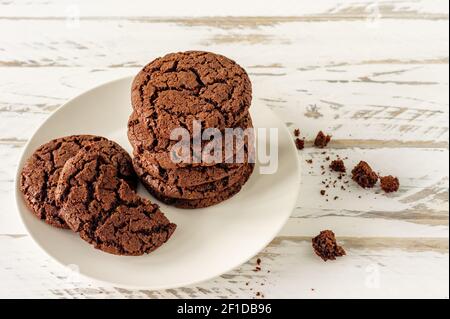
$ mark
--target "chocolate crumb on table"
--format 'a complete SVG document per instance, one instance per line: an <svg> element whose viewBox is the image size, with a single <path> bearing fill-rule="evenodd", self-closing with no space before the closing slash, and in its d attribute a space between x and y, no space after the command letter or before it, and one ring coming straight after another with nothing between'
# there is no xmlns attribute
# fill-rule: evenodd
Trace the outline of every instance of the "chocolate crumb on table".
<svg viewBox="0 0 450 319"><path fill-rule="evenodd" d="M294 135L297 137L301 136L300 135L300 131L297 127L294 131Z"/></svg>
<svg viewBox="0 0 450 319"><path fill-rule="evenodd" d="M361 161L353 168L352 173L352 179L362 187L365 188L372 188L376 184L378 180L378 176L371 168L368 163L364 161Z"/></svg>
<svg viewBox="0 0 450 319"><path fill-rule="evenodd" d="M309 159L305 161L309 164L312 164L313 162L313 160L311 159Z"/></svg>
<svg viewBox="0 0 450 319"><path fill-rule="evenodd" d="M304 149L304 144L305 140L304 139L296 138L295 140L295 144L298 150L300 150Z"/></svg>
<svg viewBox="0 0 450 319"><path fill-rule="evenodd" d="M394 192L398 191L399 187L399 182L398 178L390 175L386 176L380 177L380 181L381 187L386 193Z"/></svg>
<svg viewBox="0 0 450 319"><path fill-rule="evenodd" d="M261 259L259 258L257 258L256 263L256 265L254 269L252 270L255 272L261 271L262 267L261 269Z"/></svg>
<svg viewBox="0 0 450 319"><path fill-rule="evenodd" d="M320 193L323 197L324 196L326 192L325 190L321 190Z"/></svg>
<svg viewBox="0 0 450 319"><path fill-rule="evenodd" d="M257 293L256 291L256 297L259 297L264 298L264 294L262 292L258 291Z"/></svg>
<svg viewBox="0 0 450 319"><path fill-rule="evenodd" d="M322 230L320 234L312 239L312 245L315 253L325 261L330 260L334 260L338 257L346 255L346 253L344 249L336 243L335 234L330 230Z"/></svg>
<svg viewBox="0 0 450 319"><path fill-rule="evenodd" d="M342 172L342 173L346 172L346 168L344 163L343 160L339 159L332 161L329 167L334 171L337 172Z"/></svg>
<svg viewBox="0 0 450 319"><path fill-rule="evenodd" d="M321 131L320 130L315 139L314 144L317 147L322 148L326 147L329 142L330 142L332 136L328 135L325 134Z"/></svg>

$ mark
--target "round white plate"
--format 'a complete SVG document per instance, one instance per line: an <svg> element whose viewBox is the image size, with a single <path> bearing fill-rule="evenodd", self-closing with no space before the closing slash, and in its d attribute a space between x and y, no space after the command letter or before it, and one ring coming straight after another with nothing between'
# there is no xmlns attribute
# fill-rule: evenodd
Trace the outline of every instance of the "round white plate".
<svg viewBox="0 0 450 319"><path fill-rule="evenodd" d="M254 173L239 193L231 199L212 207L194 210L184 210L161 204L161 209L172 222L176 223L178 227L167 243L149 255L134 257L115 256L95 249L70 231L54 228L37 219L27 208L24 202L17 183L24 162L38 146L54 138L74 134L92 134L104 136L117 142L130 152L131 148L127 138L127 121L131 112L130 89L132 78L129 77L104 84L84 93L68 102L51 115L35 133L27 144L21 157L16 178L16 203L22 219L31 236L42 249L63 265L77 267L82 275L121 287L147 289L160 289L184 286L206 280L222 274L242 264L262 250L278 233L289 217L295 205L299 190L300 174L297 153L291 137L285 126L270 110L255 99L250 110L256 128L278 128L278 168L275 174L268 175L261 174L259 169L261 165L257 163ZM158 202L140 186L139 192L154 201Z"/></svg>

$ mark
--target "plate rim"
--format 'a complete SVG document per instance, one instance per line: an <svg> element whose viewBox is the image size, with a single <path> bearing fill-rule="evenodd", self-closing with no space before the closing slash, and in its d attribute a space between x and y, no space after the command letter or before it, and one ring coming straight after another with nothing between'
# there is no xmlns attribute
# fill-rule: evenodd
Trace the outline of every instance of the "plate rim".
<svg viewBox="0 0 450 319"><path fill-rule="evenodd" d="M78 275L95 283L128 289L149 290L174 289L202 283L218 277L244 264L248 261L256 256L276 238L291 216L294 210L300 193L301 185L301 174L302 168L300 164L300 157L293 140L291 138L288 144L290 149L294 151L296 172L297 176L295 186L296 194L295 199L289 209L290 213L280 225L273 236L256 249L256 253L253 254L245 260L239 262L225 269L214 275L196 280L190 280L174 285L173 284L150 286L144 285L140 286L132 285L109 281L93 277L80 271ZM64 102L64 103L46 117L41 124L37 127L24 145L20 153L17 163L14 184L14 199L17 211L21 221L33 243L37 246L48 256L54 261L66 269L70 269L69 265L65 264L55 256L48 251L35 237L25 221L19 202L23 200L20 190L19 182L22 168L26 160L25 154L30 146L32 140L37 135L50 119L81 97L101 88L128 79L130 80L135 76L129 75L101 83L80 93ZM289 137L291 135L286 125L270 108L266 106L267 110L271 112L276 120L282 124L282 128ZM26 209L30 208L25 204Z"/></svg>

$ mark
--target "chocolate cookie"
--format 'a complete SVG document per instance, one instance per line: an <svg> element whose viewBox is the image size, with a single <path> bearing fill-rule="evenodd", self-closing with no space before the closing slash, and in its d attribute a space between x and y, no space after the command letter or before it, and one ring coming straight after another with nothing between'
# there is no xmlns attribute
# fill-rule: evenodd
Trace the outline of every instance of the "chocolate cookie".
<svg viewBox="0 0 450 319"><path fill-rule="evenodd" d="M160 138L169 139L172 130L179 127L184 127L192 133L192 124L194 120L199 121L203 128L217 128L222 131L227 127L234 127L247 113L251 103L251 83L245 70L233 61L223 56L209 52L193 51L172 53L156 59L145 66L134 79L132 86L132 105L139 117L147 118L153 134Z"/></svg>
<svg viewBox="0 0 450 319"><path fill-rule="evenodd" d="M61 205L61 216L72 230L79 233L81 238L91 244L96 248L109 253L120 255L140 255L151 252L167 241L175 230L176 225L170 222L160 211L158 206L138 196L124 179L120 177L120 173L116 166L112 165L110 155L90 149L79 152L66 163L61 172L56 193L57 202Z"/></svg>
<svg viewBox="0 0 450 319"><path fill-rule="evenodd" d="M179 208L190 209L202 208L214 205L226 200L237 194L241 190L242 186L246 183L250 176L253 171L254 165L250 164L251 169L247 173L242 175L239 181L233 185L219 192L213 196L205 198L190 200L185 199L173 198L165 196L161 193L154 189L144 184L149 192L156 198L162 202Z"/></svg>
<svg viewBox="0 0 450 319"><path fill-rule="evenodd" d="M235 173L216 181L191 187L181 187L168 184L165 183L159 179L153 178L147 174L140 176L141 182L148 188L154 189L158 193L165 197L191 200L207 198L216 196L221 192L241 181L241 177L250 173L253 169L253 164L247 164Z"/></svg>
<svg viewBox="0 0 450 319"><path fill-rule="evenodd" d="M213 154L204 154L202 159L200 151L199 163L195 163L191 157L188 161L176 163L171 158L177 158L177 154L172 152L172 148L178 141L171 141L156 137L153 133L152 128L148 126L149 120L146 118L139 117L135 111L131 115L128 124L128 137L134 151L135 156L144 157L148 163L156 164L165 169L174 169L179 167L200 166L211 166L219 163L214 160ZM236 155L238 151L242 150L245 143L249 142L245 134L238 137L243 139L244 143L237 145L236 138L229 142L223 134L221 145L221 157L220 162L225 162ZM243 131L236 131L237 133L242 132L246 129L253 127L250 115L246 115L234 128L239 128ZM210 141L202 141L201 149L203 151ZM194 155L193 148L193 144L191 139L190 144L190 155Z"/></svg>
<svg viewBox="0 0 450 319"><path fill-rule="evenodd" d="M135 156L133 159L133 166L138 176L148 175L152 177L161 180L164 184L180 187L191 187L220 180L238 171L247 164L244 163L240 164L218 164L214 166L204 167L186 167L166 170L155 164L146 163L145 159Z"/></svg>
<svg viewBox="0 0 450 319"><path fill-rule="evenodd" d="M59 176L62 168L66 162L80 151L83 147L100 143L103 145L108 145L109 150L117 161L123 176L127 176L130 182L136 183L136 179L131 164L131 159L127 153L117 144L102 137L89 135L73 135L52 140L40 146L26 162L22 170L20 180L20 189L24 196L25 201L27 205L36 216L52 226L63 228L67 228L66 224L59 216L60 207L55 200L55 192Z"/></svg>

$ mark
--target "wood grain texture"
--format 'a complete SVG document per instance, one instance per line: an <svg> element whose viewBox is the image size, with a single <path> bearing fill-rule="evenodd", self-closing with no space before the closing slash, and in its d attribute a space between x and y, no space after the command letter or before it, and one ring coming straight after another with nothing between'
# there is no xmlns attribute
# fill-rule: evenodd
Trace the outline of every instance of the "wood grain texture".
<svg viewBox="0 0 450 319"><path fill-rule="evenodd" d="M11 236L3 235L1 239L4 244L0 246L0 280L7 290L0 290L0 297L90 298L261 298L255 294L259 291L266 298L328 298L371 297L375 298L396 297L448 297L448 241L441 238L344 238L340 240L347 250L347 256L332 263L325 263L313 253L310 247L310 237L278 237L256 257L239 267L228 273L204 283L181 288L155 291L123 289L93 282L77 275L75 266L71 265L67 268L57 265L34 246L26 236ZM256 258L261 258L261 271L255 271ZM310 274L320 272L320 280ZM18 282L27 282L26 286L15 284Z"/></svg>
<svg viewBox="0 0 450 319"><path fill-rule="evenodd" d="M288 21L308 17L324 17L345 19L356 18L362 19L372 16L403 19L409 18L416 19L448 18L449 6L448 2L444 0L423 1L405 0L384 0L380 1L364 0L339 2L335 0L322 0L313 2L290 0L286 0L279 2L265 2L244 4L238 0L230 0L226 2L212 5L208 0L194 0L188 3L177 0L176 4L167 2L151 5L145 0L137 0L124 7L120 0L99 0L94 2L87 0L68 1L48 0L16 0L14 1L1 1L0 6L3 17L14 17L19 18L30 17L41 18L74 16L77 12L81 17L124 18L158 19L171 20L171 18L159 18L163 17L181 17L185 20L200 20L206 17L224 17L227 24L230 16L235 20L241 20L244 25L249 23L247 16L258 22L255 26L266 25L262 23L266 18ZM212 18L211 22L218 18Z"/></svg>
<svg viewBox="0 0 450 319"><path fill-rule="evenodd" d="M314 1L287 1L283 4L245 5L234 0L213 7L203 0L194 5L184 2L177 6L167 2L155 7L142 0L124 6L115 1L30 1L0 1L0 203L0 297L101 298L200 298L255 297L258 290L266 297L448 297L449 101L448 76L448 1ZM307 148L301 152L302 186L297 205L289 221L279 235L259 256L263 261L263 272L254 272L254 259L227 274L196 286L162 291L133 291L110 287L78 278L72 272L48 259L31 241L19 220L14 203L13 188L16 164L23 146L39 125L65 101L96 85L124 76L135 74L144 63L167 52L187 49L211 50L230 56L246 68L252 80L255 99L271 108L286 124L290 130L299 127L307 140ZM349 169L360 160L367 160L379 173L397 175L401 182L400 192L387 195L379 190L365 191L351 182L327 190L328 198L320 195L323 179L336 178L327 170L323 176L321 166L327 166L326 156L337 156L348 157L346 164ZM311 250L309 239L326 227L333 229L350 254L335 262L323 263ZM320 128L334 136L325 154L311 146L314 136ZM379 279L374 287L373 276Z"/></svg>

